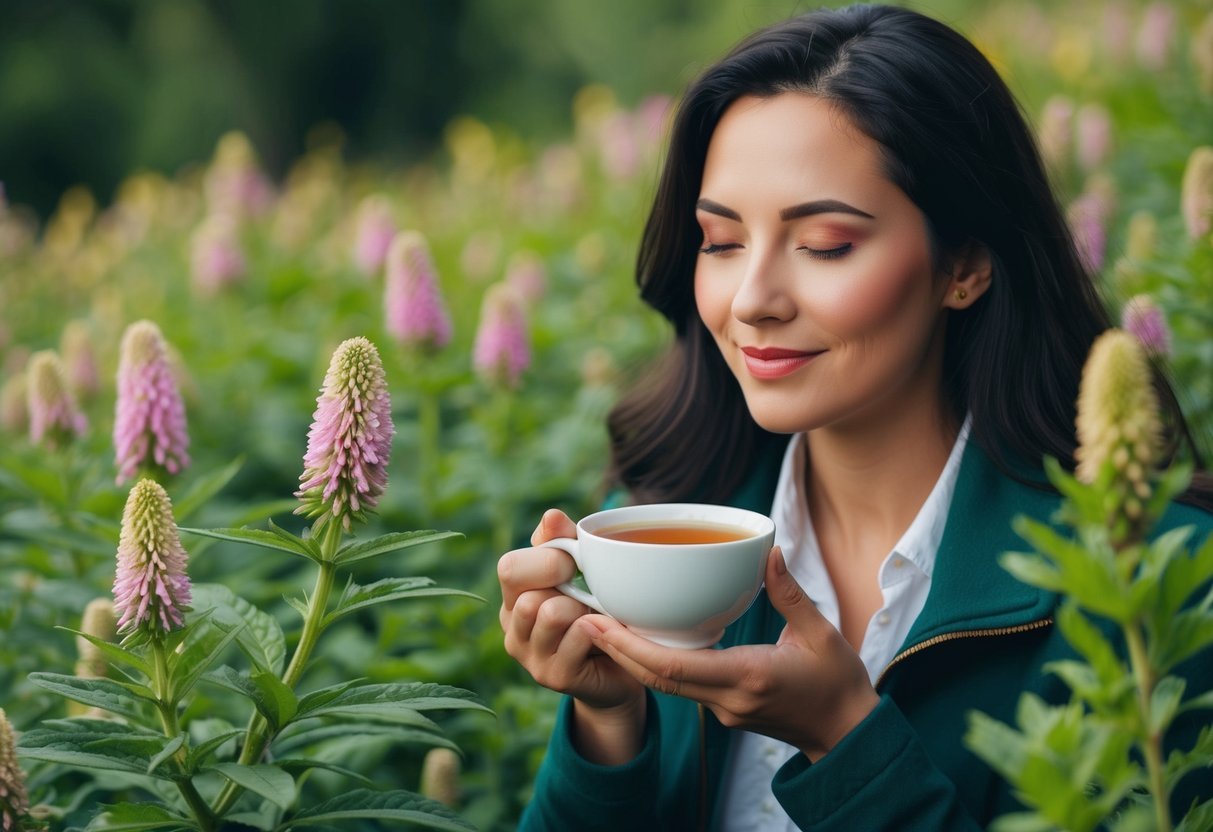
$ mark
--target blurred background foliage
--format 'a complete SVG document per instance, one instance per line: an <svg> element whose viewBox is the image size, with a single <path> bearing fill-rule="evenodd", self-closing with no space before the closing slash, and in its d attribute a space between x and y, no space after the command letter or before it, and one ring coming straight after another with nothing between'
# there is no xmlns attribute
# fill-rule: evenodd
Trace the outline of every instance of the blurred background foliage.
<svg viewBox="0 0 1213 832"><path fill-rule="evenodd" d="M389 568L481 594L488 603L425 602L350 618L332 631L309 689L370 670L375 681L431 680L472 689L497 711L498 719L456 717L446 726L465 753L460 811L482 829L512 829L543 753L556 697L535 685L501 648L495 563L503 550L524 544L542 510L553 505L578 517L602 498L606 411L669 336L664 324L637 300L631 271L658 168L665 106L699 70L754 28L811 7L787 0L705 3L691 0L371 2L367 0L126 0L4 0L0 8L0 389L0 701L19 731L62 713L62 706L25 681L32 670L71 672L77 656L69 633L88 600L108 593L124 489L115 484L111 443L119 339L126 325L145 317L158 323L177 355L195 463L166 487L190 527L275 521L298 530L291 507L315 396L331 351L345 338L365 334L383 352L397 429L387 490L371 532L430 527L460 531L464 539L412 551ZM1213 246L1183 192L1196 147L1213 144L1213 17L1206 2L938 0L914 5L953 24L977 43L1007 78L1039 134L1061 200L1114 317L1130 296L1147 295L1168 321L1167 360L1200 441L1213 434ZM381 262L368 269L358 254L367 205L386 206L389 231L415 229L428 239L455 335L442 350L421 351L390 337ZM92 383L71 372L90 430L70 448L52 452L27 440L23 372L32 351L59 348L70 367L92 366ZM300 587L296 566L230 544L187 540L195 582L222 582L280 619L289 634L298 624L282 597ZM472 357L483 298L502 281L525 295L531 363L516 387L493 382L476 373ZM381 783L415 788L421 762L414 748L350 743L324 752ZM91 806L93 791L122 795L123 784L93 782L51 766L30 774L35 799ZM308 788L337 793L343 783L317 777ZM188 708L204 715L212 705L202 693Z"/></svg>

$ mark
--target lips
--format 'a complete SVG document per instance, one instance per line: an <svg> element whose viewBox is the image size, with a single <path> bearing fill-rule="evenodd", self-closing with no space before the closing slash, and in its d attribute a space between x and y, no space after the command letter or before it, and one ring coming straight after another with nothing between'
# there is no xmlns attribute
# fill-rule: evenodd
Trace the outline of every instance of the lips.
<svg viewBox="0 0 1213 832"><path fill-rule="evenodd" d="M824 351L810 351L794 350L771 347L761 348L744 346L741 350L744 356L745 365L751 376L760 379L774 379L789 375L809 363Z"/></svg>

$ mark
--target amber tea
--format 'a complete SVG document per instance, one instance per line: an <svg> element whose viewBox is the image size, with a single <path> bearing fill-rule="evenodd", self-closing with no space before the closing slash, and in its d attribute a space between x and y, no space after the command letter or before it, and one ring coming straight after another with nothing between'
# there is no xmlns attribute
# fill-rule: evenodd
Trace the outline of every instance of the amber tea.
<svg viewBox="0 0 1213 832"><path fill-rule="evenodd" d="M741 527L721 524L693 523L685 522L640 525L636 524L622 524L599 529L594 534L608 539L625 542L665 545L685 545L723 543L751 538L756 533Z"/></svg>

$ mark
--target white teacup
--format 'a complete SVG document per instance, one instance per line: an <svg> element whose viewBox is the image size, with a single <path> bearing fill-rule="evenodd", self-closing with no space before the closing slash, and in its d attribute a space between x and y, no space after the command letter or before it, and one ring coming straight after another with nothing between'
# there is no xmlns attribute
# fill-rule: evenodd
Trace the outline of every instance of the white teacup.
<svg viewBox="0 0 1213 832"><path fill-rule="evenodd" d="M718 642L727 626L741 616L754 600L763 582L766 560L774 541L774 522L764 515L732 507L702 504L652 504L606 510L585 517L577 524L578 538L560 538L541 544L569 552L581 571L589 592L566 582L556 589L613 618L637 633L665 646L685 648L704 648ZM690 540L698 537L697 542L651 542L655 538ZM649 538L646 542L622 539L618 536Z"/></svg>

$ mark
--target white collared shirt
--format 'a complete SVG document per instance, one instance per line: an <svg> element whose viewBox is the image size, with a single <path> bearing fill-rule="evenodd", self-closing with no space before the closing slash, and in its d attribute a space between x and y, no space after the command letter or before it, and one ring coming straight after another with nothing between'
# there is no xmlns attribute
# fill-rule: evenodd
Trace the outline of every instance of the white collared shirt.
<svg viewBox="0 0 1213 832"><path fill-rule="evenodd" d="M936 552L940 544L970 426L966 418L938 480L914 520L881 564L878 575L883 603L869 621L859 653L873 683L896 654L924 605L930 586ZM771 783L776 771L798 751L793 746L759 734L741 731L734 738L725 776L721 828L727 832L794 832L797 828L772 794ZM782 548L789 570L824 617L838 628L839 604L821 554L808 511L805 489L805 435L800 433L791 440L784 457L771 512L776 528L775 543Z"/></svg>

